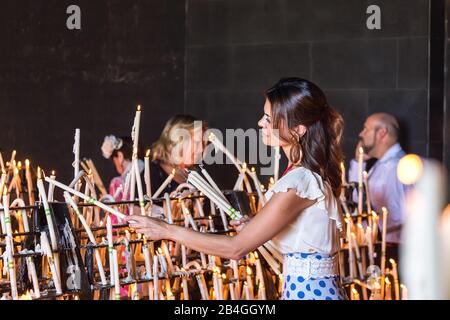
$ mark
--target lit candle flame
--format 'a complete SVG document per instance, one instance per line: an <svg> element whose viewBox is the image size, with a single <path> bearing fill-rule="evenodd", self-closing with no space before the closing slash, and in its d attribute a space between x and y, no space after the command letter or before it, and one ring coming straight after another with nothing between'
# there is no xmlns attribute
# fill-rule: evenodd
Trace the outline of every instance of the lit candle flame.
<svg viewBox="0 0 450 320"><path fill-rule="evenodd" d="M141 105L139 105L138 104L137 109L138 112L141 111Z"/></svg>
<svg viewBox="0 0 450 320"><path fill-rule="evenodd" d="M52 176L55 176L56 175L55 170L52 170L51 173Z"/></svg>
<svg viewBox="0 0 450 320"><path fill-rule="evenodd" d="M404 184L410 185L415 183L421 177L423 170L423 165L422 161L418 155L413 154L409 154L401 158L397 166L397 176L400 181Z"/></svg>
<svg viewBox="0 0 450 320"><path fill-rule="evenodd" d="M37 171L37 175L38 179L42 179L41 172L41 170L39 166L38 165Z"/></svg>
<svg viewBox="0 0 450 320"><path fill-rule="evenodd" d="M151 150L149 148L146 152L145 158L146 156L148 158L150 155Z"/></svg>
<svg viewBox="0 0 450 320"><path fill-rule="evenodd" d="M251 169L252 174L253 173L255 172L255 168L253 166Z"/></svg>
<svg viewBox="0 0 450 320"><path fill-rule="evenodd" d="M29 159L26 159L25 162L26 167L28 168L30 166L30 162Z"/></svg>
<svg viewBox="0 0 450 320"><path fill-rule="evenodd" d="M174 169L172 169L171 175L173 175L174 177L176 170Z"/></svg>
<svg viewBox="0 0 450 320"><path fill-rule="evenodd" d="M21 295L19 299L22 300L32 300L32 298L28 289L25 294Z"/></svg>

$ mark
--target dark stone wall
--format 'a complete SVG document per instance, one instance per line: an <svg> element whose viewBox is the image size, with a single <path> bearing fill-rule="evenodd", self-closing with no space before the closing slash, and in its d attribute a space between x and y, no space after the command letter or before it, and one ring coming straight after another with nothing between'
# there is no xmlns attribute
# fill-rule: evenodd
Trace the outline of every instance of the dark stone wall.
<svg viewBox="0 0 450 320"><path fill-rule="evenodd" d="M365 118L372 113L380 111L390 112L398 117L403 128L402 144L407 151L427 156L428 68L428 46L429 0L381 0L377 1L345 0L187 0L186 110L203 116L214 126L221 128L242 128L257 127L257 121L262 114L264 90L281 78L287 76L299 76L312 80L325 90L330 102L342 113L346 121L344 147L347 157L351 157ZM367 30L366 25L366 10L369 4L380 5L382 15L381 30ZM236 178L222 168L214 173L230 185Z"/></svg>
<svg viewBox="0 0 450 320"><path fill-rule="evenodd" d="M56 169L66 180L70 179L74 128L81 128L81 154L93 158L107 181L114 172L111 164L101 157L99 149L105 134L129 135L136 105L143 105L141 140L145 147L155 140L167 119L176 113L187 112L207 120L210 126L218 128L255 128L262 112L264 90L283 76L301 76L312 80L324 89L330 101L344 116L346 123L344 146L347 157L352 156L358 133L367 115L379 111L391 112L399 118L403 128L402 143L407 151L429 156L430 148L429 134L436 123L428 119L430 99L429 80L429 0L184 0L95 0L40 0L3 0L0 12L0 147L8 160L12 148L17 148L20 160L28 157L48 170ZM66 29L66 7L71 4L80 5L82 12L82 30L74 31ZM371 4L380 5L382 12L382 29L373 31L366 29L366 7ZM211 166L212 175L221 180L222 187L232 187L236 178L234 166ZM449 165L449 113L447 108L443 143L443 160Z"/></svg>
<svg viewBox="0 0 450 320"><path fill-rule="evenodd" d="M101 156L100 147L106 134L130 135L136 106L141 103L143 107L141 131L141 141L145 147L155 140L167 119L174 114L183 111L185 25L185 4L178 0L94 0L73 1L51 0L3 0L0 5L0 144L5 160L9 159L12 148L16 148L20 159L31 158L34 164L39 164L48 170L54 169L66 181L71 178L73 157L72 148L75 128L81 128L81 155L92 157L107 182L114 172L112 164ZM66 9L71 3L81 7L81 30L67 30L66 25Z"/></svg>

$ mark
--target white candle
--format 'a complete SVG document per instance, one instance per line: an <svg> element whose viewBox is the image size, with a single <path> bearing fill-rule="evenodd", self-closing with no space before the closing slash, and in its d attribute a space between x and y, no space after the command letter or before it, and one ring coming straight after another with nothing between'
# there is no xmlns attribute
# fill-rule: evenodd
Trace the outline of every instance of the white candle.
<svg viewBox="0 0 450 320"><path fill-rule="evenodd" d="M228 225L228 221L226 217L225 212L221 209L219 209L220 214L221 218L224 228L225 231L229 231Z"/></svg>
<svg viewBox="0 0 450 320"><path fill-rule="evenodd" d="M348 244L348 248L349 260L348 258L349 266L349 274L351 278L355 278L356 277L356 273L354 269L354 257L353 252L352 245L351 226L352 225L350 216L349 216L344 220L346 221L347 229L347 233L346 235Z"/></svg>
<svg viewBox="0 0 450 320"><path fill-rule="evenodd" d="M343 186L347 185L346 178L346 172L344 162L341 162L340 167L341 165L341 180L342 186Z"/></svg>
<svg viewBox="0 0 450 320"><path fill-rule="evenodd" d="M30 162L27 158L25 161L26 167L26 175L27 187L28 193L29 205L34 205L35 200L34 197L33 183L30 168ZM1 186L1 182L0 184Z"/></svg>
<svg viewBox="0 0 450 320"><path fill-rule="evenodd" d="M161 266L161 270L163 274L167 274L168 268L167 263L163 254L161 247L159 249L158 247L157 254L158 258L160 266Z"/></svg>
<svg viewBox="0 0 450 320"><path fill-rule="evenodd" d="M250 297L253 301L253 293L254 289L253 285L252 272L251 268L247 265L246 272L246 279L247 285L250 293Z"/></svg>
<svg viewBox="0 0 450 320"><path fill-rule="evenodd" d="M388 212L386 208L382 207L383 218L382 239L381 258L381 262L382 282L381 293L382 299L384 296L384 287L385 273L386 253L386 240L387 224L387 220Z"/></svg>
<svg viewBox="0 0 450 320"><path fill-rule="evenodd" d="M5 167L3 157L1 151L0 154L0 169L3 171L5 171Z"/></svg>
<svg viewBox="0 0 450 320"><path fill-rule="evenodd" d="M133 160L133 170L136 178L137 190L138 188L139 205L141 213L141 215L146 215L145 210L145 206L143 190L142 185L139 168L137 159Z"/></svg>
<svg viewBox="0 0 450 320"><path fill-rule="evenodd" d="M170 225L171 224L173 223L172 210L170 198L168 193L166 192L164 195L165 202L165 206L167 217L167 221Z"/></svg>
<svg viewBox="0 0 450 320"><path fill-rule="evenodd" d="M189 300L189 294L187 278L184 275L182 278L182 279L183 299L185 300ZM181 270L184 272L184 269Z"/></svg>
<svg viewBox="0 0 450 320"><path fill-rule="evenodd" d="M112 213L120 219L124 219L125 217L126 216L122 213L106 205L101 202L94 199L85 195L84 194L69 187L55 180L50 179L47 177L45 177L45 180L50 183L54 184L58 187L85 200L89 203L97 206L108 212Z"/></svg>
<svg viewBox="0 0 450 320"><path fill-rule="evenodd" d="M121 299L120 288L121 288L120 283L119 270L119 266L117 250L113 248L112 253L113 257L114 275L114 290L115 294L114 296L115 300L119 300Z"/></svg>
<svg viewBox="0 0 450 320"><path fill-rule="evenodd" d="M200 165L201 171L204 176L208 182L213 188L215 191L225 199L226 199L222 192L218 186L206 170L202 165Z"/></svg>
<svg viewBox="0 0 450 320"><path fill-rule="evenodd" d="M167 262L168 270L169 275L173 274L174 268L169 251L167 245L167 243L164 239L161 243L162 251L164 254L165 258Z"/></svg>
<svg viewBox="0 0 450 320"><path fill-rule="evenodd" d="M353 247L355 251L357 264L360 277L360 278L364 275L361 262L361 257L360 252L355 233L352 232L351 235L352 247Z"/></svg>
<svg viewBox="0 0 450 320"><path fill-rule="evenodd" d="M374 244L378 243L377 242L378 234L378 222L379 218L377 214L373 211L372 212L372 223L373 227L372 231L373 235L373 239L372 239Z"/></svg>
<svg viewBox="0 0 450 320"><path fill-rule="evenodd" d="M74 169L74 177L78 177L77 176L80 170L80 129L77 128L75 131L74 146L73 145L74 161L73 165Z"/></svg>
<svg viewBox="0 0 450 320"><path fill-rule="evenodd" d="M367 212L368 214L372 212L371 204L371 200L369 191L369 187L368 174L365 170L363 173L364 182L366 197Z"/></svg>
<svg viewBox="0 0 450 320"><path fill-rule="evenodd" d="M214 227L214 222L211 215L210 217L209 215L209 231L212 232L216 232L215 225Z"/></svg>
<svg viewBox="0 0 450 320"><path fill-rule="evenodd" d="M391 285L390 281L388 277L385 277L385 281L384 279L386 285L385 286L385 300L392 300L391 287Z"/></svg>
<svg viewBox="0 0 450 320"><path fill-rule="evenodd" d="M0 192L3 192L7 177L6 170L5 172L3 168L2 171L2 172L0 180Z"/></svg>
<svg viewBox="0 0 450 320"><path fill-rule="evenodd" d="M64 192L64 197L66 201L73 209L84 228L89 239L89 241L95 245L97 244L96 239L92 232L92 231L81 213L77 205L70 196L68 192ZM102 284L102 285L106 286L107 282L106 281L105 273L103 268L102 261L98 248L94 249L96 261Z"/></svg>
<svg viewBox="0 0 450 320"><path fill-rule="evenodd" d="M362 147L359 148L358 159L358 213L362 215L363 207L363 160L364 152Z"/></svg>
<svg viewBox="0 0 450 320"><path fill-rule="evenodd" d="M255 252L254 255L255 255L256 265L256 276L258 280L259 285L263 284L262 285L264 288L265 291L264 277L262 269L261 262L260 260L257 252Z"/></svg>
<svg viewBox="0 0 450 320"><path fill-rule="evenodd" d="M41 248L43 252L47 257L50 268L52 274L52 278L55 286L56 292L58 294L62 294L62 290L61 283L59 278L59 274L57 271L57 267L56 267L53 255L52 250L49 244L46 232L41 232L41 236L40 238L41 244Z"/></svg>
<svg viewBox="0 0 450 320"><path fill-rule="evenodd" d="M279 164L281 156L280 153L280 146L276 146L274 147L275 151L275 157L274 174L274 181L277 182L279 178Z"/></svg>
<svg viewBox="0 0 450 320"><path fill-rule="evenodd" d="M224 199L219 196L209 187L203 183L194 175L193 176L191 170L188 177L188 182L190 183L214 202L217 206L225 211L229 215L234 219L239 219L242 217L240 213L233 208Z"/></svg>
<svg viewBox="0 0 450 320"><path fill-rule="evenodd" d="M110 280L110 284L113 285L115 284L114 265L114 260L113 251L114 247L113 244L113 240L112 225L111 218L108 214L106 218L107 236L108 246L109 260Z"/></svg>
<svg viewBox="0 0 450 320"><path fill-rule="evenodd" d="M398 278L398 271L396 262L392 259L388 260L390 261L392 268L392 273L394 280L394 284L395 300L400 300L400 290Z"/></svg>
<svg viewBox="0 0 450 320"><path fill-rule="evenodd" d="M155 300L159 300L159 289L158 270L158 257L156 253L153 257L153 282L154 294L154 298Z"/></svg>
<svg viewBox="0 0 450 320"><path fill-rule="evenodd" d="M31 277L33 286L34 296L36 299L40 298L40 292L39 283L33 258L29 256L30 257L26 257L27 268L28 272Z"/></svg>
<svg viewBox="0 0 450 320"><path fill-rule="evenodd" d="M134 123L132 131L133 147L133 149L137 149L138 147L139 136L140 126L141 108L140 104L139 106L138 104L135 116Z"/></svg>
<svg viewBox="0 0 450 320"><path fill-rule="evenodd" d="M247 282L244 282L243 291L244 289L245 300L252 300L251 297L249 289Z"/></svg>
<svg viewBox="0 0 450 320"><path fill-rule="evenodd" d="M146 187L146 195L150 198L152 197L151 184L151 180L150 161L150 149L148 149L144 158L144 180Z"/></svg>
<svg viewBox="0 0 450 320"><path fill-rule="evenodd" d="M244 172L241 172L239 175L233 188L234 191L243 191L243 185L245 174Z"/></svg>
<svg viewBox="0 0 450 320"><path fill-rule="evenodd" d="M16 276L15 265L15 261L13 257L14 252L13 239L10 235L6 235L8 236L5 236L6 246L6 260L8 268L10 281L11 291L11 295L13 299L14 300L18 300L17 281Z"/></svg>
<svg viewBox="0 0 450 320"><path fill-rule="evenodd" d="M367 227L366 230L366 240L368 248L369 257L369 261L370 265L374 265L374 254L372 238L372 231L371 227Z"/></svg>
<svg viewBox="0 0 450 320"><path fill-rule="evenodd" d="M42 178L41 177L41 172L39 166L38 169L38 176L37 185L40 196L41 197L44 208L46 219L48 225L51 243L53 251L58 249L56 235L51 214L51 211L47 200L47 196L45 190Z"/></svg>
<svg viewBox="0 0 450 320"><path fill-rule="evenodd" d="M360 296L357 290L355 289L353 283L352 286L351 290L352 296L352 300L360 300Z"/></svg>
<svg viewBox="0 0 450 320"><path fill-rule="evenodd" d="M202 199L196 198L195 201L197 207L198 213L200 217L205 217L204 211L203 208L203 202L200 200Z"/></svg>
<svg viewBox="0 0 450 320"><path fill-rule="evenodd" d="M236 300L235 292L235 288L233 283L229 283L229 286L230 298L232 301Z"/></svg>
<svg viewBox="0 0 450 320"><path fill-rule="evenodd" d="M143 254L145 263L146 277L146 279L151 279L152 271L151 267L150 256L148 248L147 243L144 236L144 244L142 247Z"/></svg>
<svg viewBox="0 0 450 320"><path fill-rule="evenodd" d="M48 189L48 200L49 202L53 202L54 200L54 186L53 184L49 184ZM54 170L52 170L50 177L50 178L54 180L56 179L56 175Z"/></svg>
<svg viewBox="0 0 450 320"><path fill-rule="evenodd" d="M259 252L262 256L268 263L274 272L278 275L282 274L281 273L279 269L279 265L267 251L263 246L260 246L258 249Z"/></svg>
<svg viewBox="0 0 450 320"><path fill-rule="evenodd" d="M258 178L254 167L252 167L251 172L251 174L250 174L253 180L258 195L259 201L261 204L261 206L264 206L266 202L266 200L264 195L262 192Z"/></svg>
<svg viewBox="0 0 450 320"><path fill-rule="evenodd" d="M153 194L152 199L156 199L164 190L169 184L173 179L175 175L175 169L173 169L171 173L157 190L157 191Z"/></svg>
<svg viewBox="0 0 450 320"><path fill-rule="evenodd" d="M95 165L91 159L87 159L86 162L87 162L89 167L92 171L94 181L100 191L102 196L108 194L101 178L97 170Z"/></svg>
<svg viewBox="0 0 450 320"><path fill-rule="evenodd" d="M401 300L408 300L408 292L407 287L403 284L400 285L401 289Z"/></svg>

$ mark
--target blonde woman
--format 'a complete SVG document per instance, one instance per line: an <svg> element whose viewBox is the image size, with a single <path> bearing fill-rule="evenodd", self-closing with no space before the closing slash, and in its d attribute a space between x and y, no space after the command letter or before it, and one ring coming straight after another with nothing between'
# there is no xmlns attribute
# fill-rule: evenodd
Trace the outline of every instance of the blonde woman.
<svg viewBox="0 0 450 320"><path fill-rule="evenodd" d="M153 192L157 190L170 174L175 170L175 176L171 182L161 194L175 190L178 185L186 181L183 169L192 167L201 162L204 147L203 136L205 128L205 124L191 115L181 114L174 116L168 120L158 140L153 144L152 149L151 178L151 187Z"/></svg>

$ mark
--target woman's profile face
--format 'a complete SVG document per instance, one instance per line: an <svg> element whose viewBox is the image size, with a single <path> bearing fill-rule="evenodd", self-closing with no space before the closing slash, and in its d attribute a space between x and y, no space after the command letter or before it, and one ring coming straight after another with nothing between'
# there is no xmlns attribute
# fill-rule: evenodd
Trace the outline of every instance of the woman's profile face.
<svg viewBox="0 0 450 320"><path fill-rule="evenodd" d="M190 167L201 162L204 149L203 132L202 128L194 128L196 129L190 130L190 134L188 139L184 139L183 141L182 162L185 167Z"/></svg>
<svg viewBox="0 0 450 320"><path fill-rule="evenodd" d="M124 160L124 156L122 152L121 151L117 151L117 156L113 156L112 159L114 165L116 170L119 175L122 175L125 170L124 165L123 167Z"/></svg>
<svg viewBox="0 0 450 320"><path fill-rule="evenodd" d="M272 107L270 101L266 98L264 106L264 113L262 117L258 122L259 127L262 129L262 136L264 144L270 146L279 146L284 147L287 143L280 139L279 130L273 128Z"/></svg>

